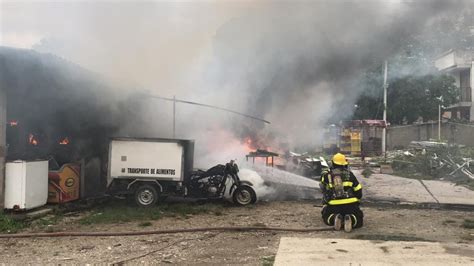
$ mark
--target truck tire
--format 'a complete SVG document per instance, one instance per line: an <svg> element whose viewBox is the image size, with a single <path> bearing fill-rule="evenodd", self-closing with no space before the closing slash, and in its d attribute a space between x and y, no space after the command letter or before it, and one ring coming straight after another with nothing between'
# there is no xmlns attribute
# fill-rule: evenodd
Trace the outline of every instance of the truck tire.
<svg viewBox="0 0 474 266"><path fill-rule="evenodd" d="M244 206L248 205L253 204L255 203L257 199L256 194L253 188L249 186L243 185L244 186L239 186L234 192L232 196L233 200L234 203L240 206Z"/></svg>
<svg viewBox="0 0 474 266"><path fill-rule="evenodd" d="M136 204L141 207L151 207L155 205L158 201L159 197L159 195L155 187L151 185L145 184L143 184L138 187L135 191L134 196Z"/></svg>

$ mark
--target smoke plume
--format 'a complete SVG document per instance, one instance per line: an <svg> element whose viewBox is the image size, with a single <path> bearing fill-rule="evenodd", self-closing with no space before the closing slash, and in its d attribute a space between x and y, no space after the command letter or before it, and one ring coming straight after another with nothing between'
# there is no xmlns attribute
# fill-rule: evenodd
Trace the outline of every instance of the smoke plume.
<svg viewBox="0 0 474 266"><path fill-rule="evenodd" d="M36 3L4 1L2 5L2 45L24 46L27 42L35 50L60 56L100 75L110 82L98 103L121 114L114 123L121 135L148 137L171 137L173 108L171 103L148 98L144 95L150 94L196 101L232 109L272 121L270 125L214 110L178 104L176 111L176 130L178 138L196 139L196 161L208 166L218 158L223 161L242 155L243 148L226 148L232 145L237 146L245 137L256 136L291 148L300 147L311 148L319 143L324 124L329 120L335 121L349 117L353 112L355 99L363 89L358 84L365 70L395 54L408 39L434 20L462 9L466 2L462 1L350 1L277 1L205 2L186 3L182 2L66 2ZM90 93L81 87L75 87L76 93Z"/></svg>

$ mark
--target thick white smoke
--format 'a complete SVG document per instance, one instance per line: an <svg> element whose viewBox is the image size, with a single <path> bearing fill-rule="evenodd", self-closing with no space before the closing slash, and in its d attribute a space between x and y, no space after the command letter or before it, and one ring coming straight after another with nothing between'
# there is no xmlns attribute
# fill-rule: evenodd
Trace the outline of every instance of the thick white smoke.
<svg viewBox="0 0 474 266"><path fill-rule="evenodd" d="M458 2L450 5L448 1L399 2L372 1L296 1L177 2L151 1L116 2L110 1L97 2L81 1L57 2L1 1L2 45L24 46L28 43L37 51L55 54L104 76L113 83L113 96L99 99L102 104L124 109L128 115L120 122L121 134L132 136L172 137L172 107L170 103L139 96L145 91L150 94L202 102L232 109L270 120L272 124L268 125L214 110L178 104L176 111L176 137L196 139L196 161L201 168L240 157L247 152L240 141L248 134L260 132L292 147L301 146L309 149L319 142L323 126L327 120L347 117L351 115L355 98L363 88L357 86L361 74L369 67L395 53L407 37L421 30L428 22L463 6ZM117 107L116 98L136 97L134 106Z"/></svg>
<svg viewBox="0 0 474 266"><path fill-rule="evenodd" d="M267 199L276 193L275 189L264 183L264 179L255 171L254 171L250 169L243 168L245 169L241 169L239 173L239 177L243 180L251 182L255 191L257 195L258 200L263 200Z"/></svg>

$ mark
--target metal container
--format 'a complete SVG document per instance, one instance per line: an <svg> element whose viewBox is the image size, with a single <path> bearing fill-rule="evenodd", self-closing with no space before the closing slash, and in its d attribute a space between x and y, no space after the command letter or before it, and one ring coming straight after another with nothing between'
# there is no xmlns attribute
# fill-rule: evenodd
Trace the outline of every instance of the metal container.
<svg viewBox="0 0 474 266"><path fill-rule="evenodd" d="M69 163L64 165L58 170L49 172L48 199L48 203L63 203L79 199L80 178L81 174L81 168L80 164L73 163Z"/></svg>
<svg viewBox="0 0 474 266"><path fill-rule="evenodd" d="M166 139L149 139L127 138L115 138L110 142L109 151L108 183L110 184L113 179L123 179L138 178L143 179L182 182L186 174L192 170L193 154L194 142L186 140Z"/></svg>
<svg viewBox="0 0 474 266"><path fill-rule="evenodd" d="M48 197L48 161L26 161L16 160L18 161L6 162L5 189L5 208L8 209L24 210L31 209L45 205Z"/></svg>

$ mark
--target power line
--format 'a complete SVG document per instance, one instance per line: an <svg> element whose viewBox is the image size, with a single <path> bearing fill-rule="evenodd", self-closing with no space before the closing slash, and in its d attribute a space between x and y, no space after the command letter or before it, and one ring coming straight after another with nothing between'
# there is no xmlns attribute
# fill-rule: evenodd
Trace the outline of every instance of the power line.
<svg viewBox="0 0 474 266"><path fill-rule="evenodd" d="M269 121L253 116L235 111L230 109L225 108L206 104L195 102L183 100L175 98L169 98L155 95L145 94L150 97L167 101L176 102L194 105L220 110L228 112L242 116L259 121L269 124L271 124Z"/></svg>

